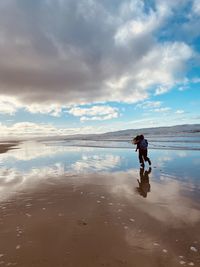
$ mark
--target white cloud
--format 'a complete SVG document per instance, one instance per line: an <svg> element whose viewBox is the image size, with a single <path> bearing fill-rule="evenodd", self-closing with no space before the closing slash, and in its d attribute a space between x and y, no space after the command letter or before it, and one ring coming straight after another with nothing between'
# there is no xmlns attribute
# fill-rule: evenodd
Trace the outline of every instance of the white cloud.
<svg viewBox="0 0 200 267"><path fill-rule="evenodd" d="M184 91L190 89L190 85L192 84L196 84L200 83L200 78L198 77L194 77L190 79L186 78L185 77L184 81L178 88L179 91Z"/></svg>
<svg viewBox="0 0 200 267"><path fill-rule="evenodd" d="M111 119L116 118L119 116L118 110L119 109L108 106L102 105L104 106L95 106L88 108L74 107L69 110L68 109L68 113L73 115L74 116L80 117L81 122L82 121L95 120L107 120Z"/></svg>
<svg viewBox="0 0 200 267"><path fill-rule="evenodd" d="M199 0L194 0L192 8L194 14L198 15L199 17L200 15L200 4Z"/></svg>
<svg viewBox="0 0 200 267"><path fill-rule="evenodd" d="M161 27L165 20L171 15L170 8L168 4L163 2L158 3L155 10L151 9L149 13L145 12L145 6L143 2L141 1L128 1L128 3L125 3L122 7L123 14L130 16L130 11L128 13L128 9L136 16L132 16L135 18L129 20L120 26L117 30L114 38L117 44L125 44L125 45L132 40L136 38L141 38L145 36L146 35L150 35L156 30ZM135 10L135 14L134 13Z"/></svg>
<svg viewBox="0 0 200 267"><path fill-rule="evenodd" d="M102 127L95 127L89 126L85 127L67 128L57 128L55 127L50 124L39 124L31 122L19 122L9 126L2 124L0 124L0 139L16 138L16 137L21 139L29 137L51 136L71 135L76 134L83 134L100 133L105 131L106 130Z"/></svg>
<svg viewBox="0 0 200 267"><path fill-rule="evenodd" d="M159 108L153 110L156 112L166 112L171 110L171 108L169 107L162 107L164 108Z"/></svg>
<svg viewBox="0 0 200 267"><path fill-rule="evenodd" d="M27 106L26 105L26 110L30 112L31 113L37 113L48 114L55 117L59 117L61 114L62 110L62 106L58 104L41 105L37 104L32 104Z"/></svg>
<svg viewBox="0 0 200 267"><path fill-rule="evenodd" d="M137 107L145 109L153 108L157 108L161 106L162 104L162 102L160 101L146 101L144 102L136 105L136 107Z"/></svg>
<svg viewBox="0 0 200 267"><path fill-rule="evenodd" d="M156 112L151 116L150 116L143 118L133 120L123 124L123 128L128 126L129 130L131 128L136 129L154 127L161 127L172 126L177 125L177 121L179 125L184 124L199 124L199 121L200 117L198 116L191 116L188 114L177 114L177 116L170 116L170 118L169 120L169 116L166 115L165 112Z"/></svg>
<svg viewBox="0 0 200 267"><path fill-rule="evenodd" d="M150 117L137 119L130 121L127 123L124 124L129 126L129 128L133 127L131 128L137 129L153 127L157 127L160 126L158 122L160 121L160 119L160 118L154 116L153 118L152 116ZM162 123L163 121L163 120L161 121ZM166 121L165 122L166 124Z"/></svg>
<svg viewBox="0 0 200 267"><path fill-rule="evenodd" d="M162 113L163 111L163 113L171 110L171 108L169 107L161 107L163 103L160 101L146 101L142 103L136 105L136 107L142 108L146 110L150 110L150 111Z"/></svg>
<svg viewBox="0 0 200 267"><path fill-rule="evenodd" d="M3 101L3 102L0 103L0 113L2 114L6 114L13 115L16 111L16 107L7 103Z"/></svg>
<svg viewBox="0 0 200 267"><path fill-rule="evenodd" d="M1 133L0 134L1 137L12 136L18 136L23 138L24 137L29 136L46 135L52 135L57 133L56 128L50 125L46 124L38 124L30 122L18 122L20 123L16 123L11 126L1 125L0 126Z"/></svg>
<svg viewBox="0 0 200 267"><path fill-rule="evenodd" d="M5 114L14 115L19 108L21 108L21 104L13 97L8 96L4 95L0 95L0 112L1 114Z"/></svg>
<svg viewBox="0 0 200 267"><path fill-rule="evenodd" d="M183 42L159 42L156 34L175 13L174 8L180 8L180 1L155 1L153 8L141 1L134 0L116 1L96 1L74 0L56 1L52 0L44 1L19 1L15 0L11 1L2 0L0 4L0 21L1 25L0 42L0 94L5 94L9 96L16 96L17 101L30 112L47 113L54 116L59 116L63 106L74 104L80 104L113 101L132 103L148 98L151 88L165 88L165 90L157 89L157 93L163 93L173 87L177 82L182 80L188 60L193 57L193 49ZM13 114L18 107L5 109L5 105L2 112Z"/></svg>
<svg viewBox="0 0 200 267"><path fill-rule="evenodd" d="M192 79L191 82L196 83L200 83L200 78L198 77L196 77Z"/></svg>
<svg viewBox="0 0 200 267"><path fill-rule="evenodd" d="M142 63L144 64L142 70L139 74L143 76L143 80L146 78L146 86L152 86L157 84L161 86L157 87L156 94L161 94L166 92L172 88L175 84L181 80L181 74L183 70L184 66L183 62L191 58L193 53L189 46L183 43L166 43L162 45L159 45L150 51L152 52L145 56ZM146 70L145 68L146 65Z"/></svg>
<svg viewBox="0 0 200 267"><path fill-rule="evenodd" d="M179 114L183 114L184 112L184 110L178 110L174 113Z"/></svg>
<svg viewBox="0 0 200 267"><path fill-rule="evenodd" d="M156 89L155 94L156 95L160 95L166 93L168 90L169 92L170 87L160 87Z"/></svg>
<svg viewBox="0 0 200 267"><path fill-rule="evenodd" d="M34 114L36 113L49 114L49 115L57 117L61 115L62 109L66 106L63 106L59 104L50 104L52 103L46 104L28 104L30 105L23 104L19 101L18 100L16 96L15 97L11 96L4 95L0 95L0 113L3 114L13 115L20 109L24 109L29 112Z"/></svg>
<svg viewBox="0 0 200 267"><path fill-rule="evenodd" d="M108 81L107 84L111 92L113 89L113 95L111 99L115 100L119 100L124 99L122 101L129 103L143 100L148 97L148 89L155 86L159 89L156 90L156 95L164 93L168 91L177 83L181 81L181 74L184 68L184 62L190 59L193 53L190 47L186 44L177 42L173 44L169 42L161 45L159 44L156 45L134 65L130 67L129 73L131 74L117 79Z"/></svg>

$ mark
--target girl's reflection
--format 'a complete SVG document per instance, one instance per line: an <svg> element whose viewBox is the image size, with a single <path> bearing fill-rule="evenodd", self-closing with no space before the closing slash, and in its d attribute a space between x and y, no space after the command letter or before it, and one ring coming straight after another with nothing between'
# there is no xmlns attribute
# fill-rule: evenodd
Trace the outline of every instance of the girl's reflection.
<svg viewBox="0 0 200 267"><path fill-rule="evenodd" d="M136 188L136 189L139 194L145 198L147 197L147 193L150 192L149 173L150 175L151 171L151 167L147 170L143 169L145 168L140 168L140 179L141 180L137 179L139 185L140 186Z"/></svg>

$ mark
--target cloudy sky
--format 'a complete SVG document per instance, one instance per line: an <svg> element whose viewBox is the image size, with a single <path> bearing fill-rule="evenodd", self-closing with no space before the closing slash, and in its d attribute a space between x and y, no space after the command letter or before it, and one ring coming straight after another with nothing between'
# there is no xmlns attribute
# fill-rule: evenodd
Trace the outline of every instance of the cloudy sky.
<svg viewBox="0 0 200 267"><path fill-rule="evenodd" d="M200 0L192 0L72 0L0 0L0 137L4 137L16 135L46 135L107 132L122 129L161 126L200 122Z"/></svg>

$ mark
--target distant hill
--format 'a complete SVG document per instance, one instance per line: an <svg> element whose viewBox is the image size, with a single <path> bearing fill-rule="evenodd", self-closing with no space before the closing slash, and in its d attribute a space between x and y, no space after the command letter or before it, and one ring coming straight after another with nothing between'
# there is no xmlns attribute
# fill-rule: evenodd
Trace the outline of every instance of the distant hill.
<svg viewBox="0 0 200 267"><path fill-rule="evenodd" d="M143 134L146 136L151 136L160 135L158 136L169 135L167 136L174 135L182 136L191 135L200 135L200 124L188 124L184 125L181 125L165 127L154 127L150 128L132 129L122 130L113 132L109 132L101 134L76 135L66 136L62 138L68 140L70 139L73 140L125 140L129 140L138 134Z"/></svg>

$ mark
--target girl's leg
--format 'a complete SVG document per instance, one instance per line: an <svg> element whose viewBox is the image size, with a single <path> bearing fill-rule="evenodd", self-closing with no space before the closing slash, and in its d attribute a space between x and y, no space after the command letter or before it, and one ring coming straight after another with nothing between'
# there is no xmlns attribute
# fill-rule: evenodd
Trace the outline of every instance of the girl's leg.
<svg viewBox="0 0 200 267"><path fill-rule="evenodd" d="M151 165L151 162L148 156L147 157L148 150L144 150L143 154L145 162L146 161L148 161L149 165Z"/></svg>
<svg viewBox="0 0 200 267"><path fill-rule="evenodd" d="M144 167L144 165L143 154L141 150L139 150L139 161L141 166Z"/></svg>

